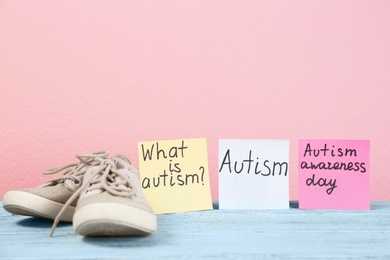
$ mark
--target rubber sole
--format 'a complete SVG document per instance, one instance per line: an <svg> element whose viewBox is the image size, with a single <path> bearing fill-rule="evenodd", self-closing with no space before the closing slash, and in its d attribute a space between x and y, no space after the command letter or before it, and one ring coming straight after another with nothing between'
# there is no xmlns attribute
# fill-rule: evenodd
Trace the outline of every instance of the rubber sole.
<svg viewBox="0 0 390 260"><path fill-rule="evenodd" d="M76 233L85 236L144 236L155 232L157 228L157 218L154 214L129 205L114 203L95 203L86 205L76 211L73 221L73 227Z"/></svg>
<svg viewBox="0 0 390 260"><path fill-rule="evenodd" d="M11 213L16 214L35 217L49 219L54 219L62 208L64 204L56 202L50 200L28 192L20 191L9 191L4 195L3 200L3 205L4 209ZM60 220L66 222L72 222L75 210L75 206L69 206L65 211Z"/></svg>

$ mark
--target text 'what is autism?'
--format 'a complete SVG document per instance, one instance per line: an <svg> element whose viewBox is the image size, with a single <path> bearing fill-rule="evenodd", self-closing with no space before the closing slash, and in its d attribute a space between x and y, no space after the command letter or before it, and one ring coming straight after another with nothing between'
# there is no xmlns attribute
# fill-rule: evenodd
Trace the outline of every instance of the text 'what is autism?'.
<svg viewBox="0 0 390 260"><path fill-rule="evenodd" d="M186 145L185 140L181 140L180 145L162 148L158 141L146 147L145 143L141 145L142 159L144 161L152 160L157 161L162 160L167 162L165 169L151 177L144 177L142 181L142 187L146 189L162 187L185 186L190 185L200 184L204 185L205 177L205 166L200 165L192 172L184 172L179 161L186 157L186 153L189 147Z"/></svg>

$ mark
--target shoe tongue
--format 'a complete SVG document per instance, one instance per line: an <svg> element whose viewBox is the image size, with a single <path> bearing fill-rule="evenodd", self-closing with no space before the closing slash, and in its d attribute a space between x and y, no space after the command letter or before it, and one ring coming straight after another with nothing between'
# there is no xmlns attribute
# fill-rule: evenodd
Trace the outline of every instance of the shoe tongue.
<svg viewBox="0 0 390 260"><path fill-rule="evenodd" d="M84 177L83 175L77 175L73 176L77 179L77 183L69 179L65 180L64 182L64 186L68 188L69 190L74 191L75 191L81 186L82 182L82 181Z"/></svg>
<svg viewBox="0 0 390 260"><path fill-rule="evenodd" d="M91 166L87 171L82 178L82 183L86 183L89 182L89 183L93 180L99 179L101 177L102 173L103 172L100 172L95 176L91 179L92 176L99 167L100 166ZM85 192L87 189L88 191L88 185L81 194L80 197L84 197L103 192L99 189L94 189L90 191L89 190L87 195Z"/></svg>
<svg viewBox="0 0 390 260"><path fill-rule="evenodd" d="M114 156L113 155L112 160L117 168L120 169L125 168L130 166L128 165L132 165L131 164L130 160L125 156L120 154L118 154Z"/></svg>
<svg viewBox="0 0 390 260"><path fill-rule="evenodd" d="M104 192L104 189L95 186L95 188L87 186L82 192L79 198L83 198L98 194ZM95 173L95 170L99 167L97 166L92 166L85 174L84 176L83 183L88 181L97 180L102 177L103 173L103 171L99 173L91 180L91 175ZM126 168L131 167L133 166L125 164L128 163L122 160L124 159L120 158L113 158L115 157L111 158L118 170L124 173L127 172ZM119 176L113 176L114 182L121 182L125 180ZM125 188L127 186L123 184L118 185ZM129 160L126 157L127 161ZM102 180L105 181L107 180Z"/></svg>
<svg viewBox="0 0 390 260"><path fill-rule="evenodd" d="M76 191L81 185L80 183L82 182L76 183L71 180L65 180L64 185L67 188L72 191Z"/></svg>

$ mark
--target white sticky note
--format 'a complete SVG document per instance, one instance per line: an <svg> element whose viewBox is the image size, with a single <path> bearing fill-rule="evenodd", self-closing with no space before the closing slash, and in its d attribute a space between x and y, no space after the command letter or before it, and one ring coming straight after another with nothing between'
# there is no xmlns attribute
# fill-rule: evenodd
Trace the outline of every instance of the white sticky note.
<svg viewBox="0 0 390 260"><path fill-rule="evenodd" d="M289 140L238 139L219 139L219 163L218 167L219 175L219 209L289 209Z"/></svg>

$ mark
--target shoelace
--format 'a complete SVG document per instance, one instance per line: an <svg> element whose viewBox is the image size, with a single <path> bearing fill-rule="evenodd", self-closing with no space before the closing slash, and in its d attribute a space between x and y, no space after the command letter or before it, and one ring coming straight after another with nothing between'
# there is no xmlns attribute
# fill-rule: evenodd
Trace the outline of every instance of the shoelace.
<svg viewBox="0 0 390 260"><path fill-rule="evenodd" d="M136 188L129 176L119 171L112 159L103 159L98 157L94 159L99 162L98 167L90 176L88 180L84 182L68 200L57 215L55 219L50 233L50 237L52 237L57 226L63 213L66 209L80 194L84 189L88 193L94 190L104 190L110 193L115 196L126 197L132 197L136 192ZM94 178L100 174L102 175L97 178Z"/></svg>
<svg viewBox="0 0 390 260"><path fill-rule="evenodd" d="M76 156L80 161L75 163L71 163L55 168L50 169L43 172L43 174L48 175L54 174L62 171L67 170L63 174L59 176L48 181L44 184L42 186L49 184L56 184L60 183L65 182L69 180L76 184L80 184L79 183L78 177L84 174L87 170L87 166L92 166L96 165L95 158L105 158L109 155L107 151L99 151L94 153L86 154L77 154ZM75 188L72 184L73 191Z"/></svg>

